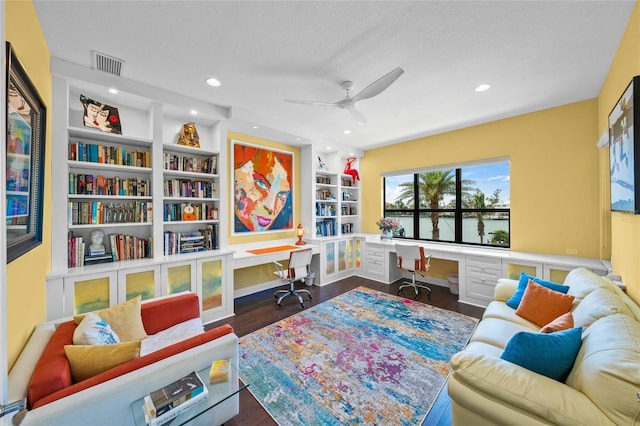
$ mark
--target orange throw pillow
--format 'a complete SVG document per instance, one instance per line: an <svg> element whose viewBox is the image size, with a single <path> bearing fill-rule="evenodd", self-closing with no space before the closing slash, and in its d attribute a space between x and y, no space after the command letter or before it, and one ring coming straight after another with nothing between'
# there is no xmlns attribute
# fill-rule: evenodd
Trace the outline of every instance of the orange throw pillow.
<svg viewBox="0 0 640 426"><path fill-rule="evenodd" d="M569 312L574 298L574 296L564 294L544 287L530 280L525 291L521 302L516 312L516 314L534 323L540 327L544 326L563 314Z"/></svg>
<svg viewBox="0 0 640 426"><path fill-rule="evenodd" d="M544 326L540 331L542 333L550 333L564 330L569 329L574 327L574 321L573 316L571 312L568 312L558 317L551 322Z"/></svg>

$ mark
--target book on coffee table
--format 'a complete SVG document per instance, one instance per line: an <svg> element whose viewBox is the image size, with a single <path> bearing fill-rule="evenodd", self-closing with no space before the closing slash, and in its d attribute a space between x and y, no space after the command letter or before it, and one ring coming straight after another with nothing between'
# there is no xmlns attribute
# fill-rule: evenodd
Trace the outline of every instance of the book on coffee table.
<svg viewBox="0 0 640 426"><path fill-rule="evenodd" d="M169 421L188 410L192 406L208 398L208 390L196 372L193 372L188 375L172 383L154 391L144 398L144 403L143 407L147 421L150 426L159 426Z"/></svg>

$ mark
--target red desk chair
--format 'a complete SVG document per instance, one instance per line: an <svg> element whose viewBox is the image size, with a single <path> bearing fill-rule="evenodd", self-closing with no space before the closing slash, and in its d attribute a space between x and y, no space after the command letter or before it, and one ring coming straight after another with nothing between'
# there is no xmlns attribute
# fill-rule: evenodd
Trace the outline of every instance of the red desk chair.
<svg viewBox="0 0 640 426"><path fill-rule="evenodd" d="M429 270L431 255L424 255L424 248L418 245L395 244L397 263L397 267L412 274L412 282L404 281L397 291L398 296L404 287L412 287L415 293L414 300L416 300L419 293L419 287L428 291L427 296L429 300L431 296L431 289L421 283L417 283L415 277L417 273L424 277L423 273Z"/></svg>

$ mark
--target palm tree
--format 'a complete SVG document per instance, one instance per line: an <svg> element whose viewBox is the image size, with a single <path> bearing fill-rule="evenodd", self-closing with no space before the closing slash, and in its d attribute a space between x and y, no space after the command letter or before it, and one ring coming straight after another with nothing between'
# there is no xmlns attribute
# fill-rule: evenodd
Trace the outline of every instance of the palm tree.
<svg viewBox="0 0 640 426"><path fill-rule="evenodd" d="M502 189L496 189L492 195L485 200L485 194L478 189L476 191L471 197L468 203L469 205L468 207L472 209L485 209L492 208L499 203L499 195ZM480 244L483 244L484 234L485 236L485 225L483 219L483 212L475 212L478 221L477 228L478 234L480 238Z"/></svg>
<svg viewBox="0 0 640 426"><path fill-rule="evenodd" d="M431 209L432 235L432 240L439 240L439 219L437 210L445 195L455 195L456 187L455 170L451 169L449 170L440 170L422 173L418 174L418 193L420 206L427 206ZM401 189L400 195L396 198L396 202L407 202L407 206L413 207L415 202L414 197L414 187L413 182L406 182L399 185ZM465 189L464 185L470 183L465 181L463 184L463 190Z"/></svg>

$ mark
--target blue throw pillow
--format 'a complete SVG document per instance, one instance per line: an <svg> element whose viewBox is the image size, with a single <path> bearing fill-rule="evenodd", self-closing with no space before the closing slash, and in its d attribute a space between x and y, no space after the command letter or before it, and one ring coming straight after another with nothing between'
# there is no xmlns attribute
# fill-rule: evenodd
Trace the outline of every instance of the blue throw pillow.
<svg viewBox="0 0 640 426"><path fill-rule="evenodd" d="M527 369L546 376L558 381L564 382L571 371L582 342L582 328L579 327L547 334L530 332L518 332L508 342L501 356L505 360L521 366Z"/></svg>
<svg viewBox="0 0 640 426"><path fill-rule="evenodd" d="M519 280L518 287L516 291L512 297L506 302L506 305L514 309L517 309L520 303L530 279L537 283L543 286L552 290L560 292L565 294L569 291L569 286L567 286L552 282L543 280L539 278L531 276L523 272L522 272Z"/></svg>

